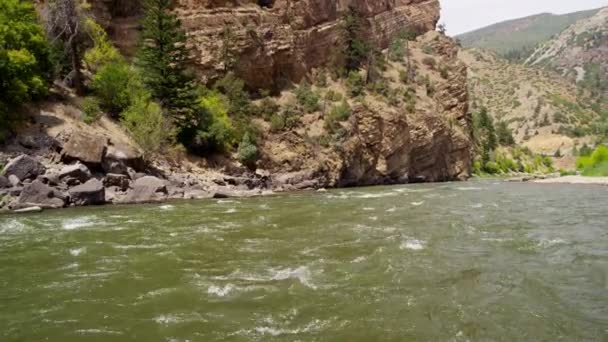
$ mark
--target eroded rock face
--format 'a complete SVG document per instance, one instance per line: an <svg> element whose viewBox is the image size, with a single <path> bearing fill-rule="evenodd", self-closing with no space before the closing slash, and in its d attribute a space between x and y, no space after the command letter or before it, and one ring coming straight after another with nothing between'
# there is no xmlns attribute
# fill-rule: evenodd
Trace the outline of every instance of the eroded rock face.
<svg viewBox="0 0 608 342"><path fill-rule="evenodd" d="M225 67L221 52L226 39L221 38L227 27L232 31L234 37L230 43L238 60L234 67L238 75L252 87L259 89L274 89L287 81L299 81L311 69L334 61L337 55L341 31L340 27L343 14L350 5L356 7L365 20L366 29L373 44L379 48L386 48L391 38L401 30L408 29L424 32L434 29L439 17L440 8L438 0L281 0L263 2L258 0L176 0L175 11L187 32L193 63L201 77L205 79L216 77L224 73ZM92 3L99 20L106 24L115 42L124 53L133 54L137 42L138 16L137 1L125 1L93 0ZM120 3L132 3L126 7Z"/></svg>
<svg viewBox="0 0 608 342"><path fill-rule="evenodd" d="M466 84L466 67L457 60L457 48L452 40L436 32L429 32L411 43L412 63L418 66L416 73L421 77L429 77L434 85L434 91L430 92L412 82L408 86L416 90L414 96L417 102L413 110L408 110L404 104L391 105L386 99L368 94L365 98L366 105L355 104L350 118L341 124L342 137L333 140L325 146L317 142L322 138L333 136L324 126L324 115L320 113L306 115L301 121L300 126L290 131L277 133L268 130L261 148L263 157L259 164L273 174L273 185L288 190L293 189L403 183L418 181L442 181L466 179L470 174L473 144L471 118L468 112L468 96ZM437 67L427 68L422 61L431 58L446 71L441 77ZM403 85L390 80L392 89ZM433 50L433 55L424 54L422 50ZM388 73L386 78L395 78Z"/></svg>

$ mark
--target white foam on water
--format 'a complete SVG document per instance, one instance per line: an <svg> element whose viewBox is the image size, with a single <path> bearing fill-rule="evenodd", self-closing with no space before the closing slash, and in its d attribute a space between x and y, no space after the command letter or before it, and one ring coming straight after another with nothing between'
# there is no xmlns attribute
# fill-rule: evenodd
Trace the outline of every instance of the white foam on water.
<svg viewBox="0 0 608 342"><path fill-rule="evenodd" d="M80 329L76 330L76 333L82 335L121 335L124 333L123 332L105 329Z"/></svg>
<svg viewBox="0 0 608 342"><path fill-rule="evenodd" d="M414 239L409 239L407 240L402 242L400 246L398 247L402 250L406 250L405 249L417 251L425 249L426 242L420 240Z"/></svg>
<svg viewBox="0 0 608 342"><path fill-rule="evenodd" d="M373 221L377 221L378 219L378 217L376 216L372 216L368 217L368 218Z"/></svg>
<svg viewBox="0 0 608 342"><path fill-rule="evenodd" d="M138 245L114 245L113 247L117 249L125 250L138 249L158 249L166 247L166 245L162 244L155 244L149 245L142 244Z"/></svg>
<svg viewBox="0 0 608 342"><path fill-rule="evenodd" d="M418 202L411 202L411 205L416 206L420 206L424 204L425 202L426 201L422 201Z"/></svg>
<svg viewBox="0 0 608 342"><path fill-rule="evenodd" d="M165 210L172 210L176 208L172 205L162 205L158 207L160 208L158 209Z"/></svg>
<svg viewBox="0 0 608 342"><path fill-rule="evenodd" d="M560 238L555 238L557 239L543 239L539 240L538 245L539 247L548 248L546 247L551 247L557 245L565 244L568 242Z"/></svg>
<svg viewBox="0 0 608 342"><path fill-rule="evenodd" d="M99 223L97 222L96 221L97 217L95 216L87 216L78 218L72 219L70 219L63 221L61 225L64 230L74 230L82 228L90 227L95 225Z"/></svg>
<svg viewBox="0 0 608 342"><path fill-rule="evenodd" d="M236 203L240 203L239 201L231 200L218 200L217 203L220 204L227 204Z"/></svg>
<svg viewBox="0 0 608 342"><path fill-rule="evenodd" d="M230 208L223 213L226 213L230 214L232 213L236 213L237 211L237 209L235 208Z"/></svg>
<svg viewBox="0 0 608 342"><path fill-rule="evenodd" d="M159 324L166 325L193 322L202 322L207 321L197 313L182 313L180 314L162 314L154 318L154 321Z"/></svg>
<svg viewBox="0 0 608 342"><path fill-rule="evenodd" d="M386 212L394 212L398 209L396 207L392 207L388 209L387 208Z"/></svg>
<svg viewBox="0 0 608 342"><path fill-rule="evenodd" d="M483 188L475 187L457 187L456 190L463 191L477 191L484 190Z"/></svg>
<svg viewBox="0 0 608 342"><path fill-rule="evenodd" d="M367 211L371 211L375 210L375 208L369 207L366 207L362 208L362 210Z"/></svg>
<svg viewBox="0 0 608 342"><path fill-rule="evenodd" d="M22 232L26 230L27 226L21 222L15 219L14 219L3 222L0 226L0 234L9 233L17 233Z"/></svg>
<svg viewBox="0 0 608 342"><path fill-rule="evenodd" d="M151 291L137 297L138 301L139 300L150 298L153 298L166 295L175 291L177 290L174 288L161 288L163 289L159 289Z"/></svg>
<svg viewBox="0 0 608 342"><path fill-rule="evenodd" d="M352 197L363 199L366 199L379 198L396 196L398 194L394 192L385 192L383 193L366 193L355 196Z"/></svg>
<svg viewBox="0 0 608 342"><path fill-rule="evenodd" d="M315 285L311 283L312 274L309 268L305 266L301 266L297 268L275 269L271 270L272 275L271 280L277 280L298 279L301 284L308 287L312 289L318 289Z"/></svg>
<svg viewBox="0 0 608 342"><path fill-rule="evenodd" d="M474 208L481 208L485 206L481 203L475 203L477 204L473 204L469 207Z"/></svg>
<svg viewBox="0 0 608 342"><path fill-rule="evenodd" d="M279 336L318 332L325 328L330 322L316 319L306 325L302 327L293 328L281 327L270 319L266 319L268 325L255 327L255 328L247 330L240 330L235 334L242 335L263 335L277 337Z"/></svg>
<svg viewBox="0 0 608 342"><path fill-rule="evenodd" d="M360 256L356 258L351 261L351 263L359 263L363 262L367 260L367 257L363 256Z"/></svg>
<svg viewBox="0 0 608 342"><path fill-rule="evenodd" d="M228 295L236 290L236 287L232 284L228 284L223 287L221 287L213 285L208 288L207 292L208 294L212 294L220 297L224 297Z"/></svg>
<svg viewBox="0 0 608 342"><path fill-rule="evenodd" d="M85 252L86 252L86 247L82 247L80 248L70 249L69 252L72 256L78 256Z"/></svg>

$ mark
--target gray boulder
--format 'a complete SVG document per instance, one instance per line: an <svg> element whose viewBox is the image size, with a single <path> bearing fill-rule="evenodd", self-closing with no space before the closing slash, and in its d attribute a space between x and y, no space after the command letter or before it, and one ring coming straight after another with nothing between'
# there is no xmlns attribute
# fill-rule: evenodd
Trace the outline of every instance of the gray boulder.
<svg viewBox="0 0 608 342"><path fill-rule="evenodd" d="M9 175L8 178L9 183L14 187L16 187L20 185L21 183L20 179L15 175Z"/></svg>
<svg viewBox="0 0 608 342"><path fill-rule="evenodd" d="M91 166L100 167L102 162L107 143L107 139L101 136L95 135L90 135L80 132L75 132L70 137L68 141L65 145L62 152L63 159L67 161L72 161L77 160Z"/></svg>
<svg viewBox="0 0 608 342"><path fill-rule="evenodd" d="M19 179L20 182L26 179L35 179L36 177L45 173L46 169L40 162L33 158L27 155L22 155L18 157L11 160L5 167L1 174L2 175L8 177L13 175Z"/></svg>
<svg viewBox="0 0 608 342"><path fill-rule="evenodd" d="M165 200L168 194L166 185L164 181L158 178L151 176L145 176L140 178L139 178L133 183L131 193L130 191L124 200L127 203L138 203L155 202Z"/></svg>
<svg viewBox="0 0 608 342"><path fill-rule="evenodd" d="M145 165L141 152L134 148L123 144L109 145L103 159L102 167L106 173L123 174L128 175L128 168L132 168L136 170L143 170Z"/></svg>
<svg viewBox="0 0 608 342"><path fill-rule="evenodd" d="M126 191L129 187L129 177L123 174L118 174L108 173L104 181L104 185L107 187L116 187L122 191Z"/></svg>
<svg viewBox="0 0 608 342"><path fill-rule="evenodd" d="M0 176L0 189L2 189L10 187L11 185L9 181L6 177L2 176Z"/></svg>
<svg viewBox="0 0 608 342"><path fill-rule="evenodd" d="M70 189L69 192L72 203L79 206L104 204L106 199L105 194L105 189L102 182L96 179L91 179L84 184L83 184Z"/></svg>
<svg viewBox="0 0 608 342"><path fill-rule="evenodd" d="M59 180L65 181L69 179L77 180L81 183L85 183L92 178L92 175L88 168L83 164L77 163L72 165L68 165L62 168L58 176ZM70 182L65 182L68 183Z"/></svg>
<svg viewBox="0 0 608 342"><path fill-rule="evenodd" d="M52 188L37 180L23 188L17 201L18 206L21 208L36 206L43 208L60 208L65 206L66 200L66 196L60 192Z"/></svg>

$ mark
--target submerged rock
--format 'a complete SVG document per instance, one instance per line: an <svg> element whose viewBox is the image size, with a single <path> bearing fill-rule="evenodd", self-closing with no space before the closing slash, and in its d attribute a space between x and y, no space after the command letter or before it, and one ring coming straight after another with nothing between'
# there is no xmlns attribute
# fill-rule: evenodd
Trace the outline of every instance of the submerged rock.
<svg viewBox="0 0 608 342"><path fill-rule="evenodd" d="M39 161L27 155L22 155L18 157L11 160L5 167L1 174L4 176L9 177L12 175L18 178L19 181L22 181L26 179L35 179L36 177L45 173L46 169Z"/></svg>
<svg viewBox="0 0 608 342"><path fill-rule="evenodd" d="M95 205L104 204L106 199L105 194L105 189L102 182L96 179L92 179L83 184L75 187L69 190L70 197L72 203L79 206L90 205Z"/></svg>

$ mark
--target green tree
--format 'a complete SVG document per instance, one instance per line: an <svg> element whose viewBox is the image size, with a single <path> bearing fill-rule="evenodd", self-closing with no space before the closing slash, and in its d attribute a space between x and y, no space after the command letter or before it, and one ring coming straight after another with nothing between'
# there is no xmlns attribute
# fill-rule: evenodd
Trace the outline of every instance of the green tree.
<svg viewBox="0 0 608 342"><path fill-rule="evenodd" d="M89 5L85 2L78 0L48 0L43 12L47 33L55 46L55 50L68 62L69 66L63 82L74 87L77 93L81 93L84 91L82 70L82 60L86 45L90 40L87 30L87 18L86 11Z"/></svg>
<svg viewBox="0 0 608 342"><path fill-rule="evenodd" d="M179 19L170 10L173 0L144 0L144 16L142 22L142 40L137 61L142 70L144 84L148 87L154 97L168 112L179 129L191 125L196 115L197 100L196 85L194 81L194 76L187 71L187 64L189 60L188 51L186 45L186 35L182 28Z"/></svg>
<svg viewBox="0 0 608 342"><path fill-rule="evenodd" d="M350 71L357 70L366 62L370 49L366 43L364 38L363 25L363 20L357 9L351 5L348 8L344 16L343 21L344 28L343 31L344 54L346 70Z"/></svg>
<svg viewBox="0 0 608 342"><path fill-rule="evenodd" d="M500 121L497 125L496 129L496 133L497 139L499 144L505 146L510 146L515 145L515 140L513 136L512 131L508 126L507 122L503 121Z"/></svg>
<svg viewBox="0 0 608 342"><path fill-rule="evenodd" d="M36 13L32 4L26 1L12 0L0 0L0 142L7 133L12 118L8 117L14 108L45 93L50 75L49 47L45 38L43 28L38 23Z"/></svg>

